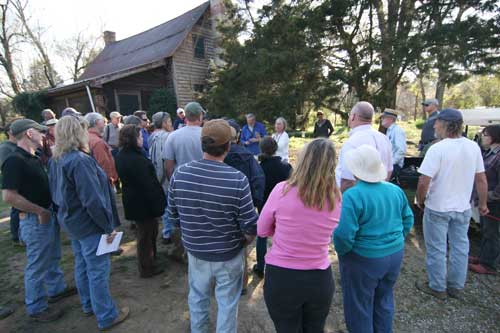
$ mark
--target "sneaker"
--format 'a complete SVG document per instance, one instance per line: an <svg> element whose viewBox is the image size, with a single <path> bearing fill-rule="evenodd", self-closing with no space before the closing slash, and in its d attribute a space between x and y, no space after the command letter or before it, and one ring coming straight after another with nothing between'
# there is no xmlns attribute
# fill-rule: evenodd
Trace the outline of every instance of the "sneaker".
<svg viewBox="0 0 500 333"><path fill-rule="evenodd" d="M449 297L460 300L462 299L461 294L462 294L462 290L460 289L449 287L447 289L447 293Z"/></svg>
<svg viewBox="0 0 500 333"><path fill-rule="evenodd" d="M107 331L121 323L127 319L130 313L130 311L129 307L122 307L119 312L118 316L117 317L113 322L112 324L106 327L102 328L100 328L100 331Z"/></svg>
<svg viewBox="0 0 500 333"><path fill-rule="evenodd" d="M471 264L478 264L479 262L479 257L475 256L468 256L468 263Z"/></svg>
<svg viewBox="0 0 500 333"><path fill-rule="evenodd" d="M48 303L53 303L57 302L62 299L76 294L77 293L77 289L74 287L67 287L65 290L58 294L57 295L48 297Z"/></svg>
<svg viewBox="0 0 500 333"><path fill-rule="evenodd" d="M170 237L168 238L162 238L162 244L166 245L171 244L172 244L172 241Z"/></svg>
<svg viewBox="0 0 500 333"><path fill-rule="evenodd" d="M422 282L416 281L415 283L415 287L419 290L427 294L435 297L439 299L440 300L446 300L447 296L447 295L446 291L442 291L442 292L434 290L435 289L430 288L427 282Z"/></svg>
<svg viewBox="0 0 500 333"><path fill-rule="evenodd" d="M94 313L91 309L89 312L83 312L83 315L86 317L90 317L94 315Z"/></svg>
<svg viewBox="0 0 500 333"><path fill-rule="evenodd" d="M469 269L470 270L478 274L484 274L495 275L496 273L496 272L479 263L475 264L470 263L468 267Z"/></svg>
<svg viewBox="0 0 500 333"><path fill-rule="evenodd" d="M58 309L54 309L49 307L44 310L43 311L36 314L30 315L30 316L34 321L43 323L50 322L54 321L58 319L63 316L63 311Z"/></svg>
<svg viewBox="0 0 500 333"><path fill-rule="evenodd" d="M259 277L260 279L264 278L264 271L259 269L258 268L257 264L255 264L252 269L253 273Z"/></svg>

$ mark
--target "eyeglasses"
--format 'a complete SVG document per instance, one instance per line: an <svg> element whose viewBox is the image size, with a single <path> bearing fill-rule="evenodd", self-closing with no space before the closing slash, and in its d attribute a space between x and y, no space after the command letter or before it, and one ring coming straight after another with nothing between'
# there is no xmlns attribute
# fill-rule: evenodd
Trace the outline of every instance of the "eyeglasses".
<svg viewBox="0 0 500 333"><path fill-rule="evenodd" d="M423 104L423 106L427 107L428 106L431 104Z"/></svg>

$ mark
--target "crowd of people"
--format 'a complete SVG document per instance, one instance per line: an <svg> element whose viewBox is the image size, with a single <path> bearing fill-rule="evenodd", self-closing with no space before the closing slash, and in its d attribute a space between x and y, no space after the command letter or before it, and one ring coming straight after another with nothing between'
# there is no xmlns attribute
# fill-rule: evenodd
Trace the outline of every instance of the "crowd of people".
<svg viewBox="0 0 500 333"><path fill-rule="evenodd" d="M42 125L30 119L16 119L6 129L8 140L0 145L3 199L11 206L11 230L14 242L26 246L27 262L24 274L26 308L29 316L39 322L55 321L63 315L63 310L48 305L78 292L84 316L95 316L99 330L107 330L126 320L131 312L127 305L118 306L109 290L110 254L97 255L96 251L103 234L108 244L113 241L121 224L116 204L116 193L121 193L125 216L136 230L138 271L141 278L150 278L165 271L157 262L157 240L159 232L163 243L182 249L188 260L189 304L191 332L208 332L211 294L214 290L218 307L216 332L237 332L238 300L245 294L248 279L247 248L256 239L256 263L251 270L258 278L264 278L264 300L277 332L323 332L335 290L335 284L328 250L332 242L338 257L346 326L350 332L391 332L395 307L392 293L403 262L405 242L414 223L414 216L404 192L396 183L406 152L406 138L403 129L397 125L398 111L385 108L381 118L382 133L372 128L375 112L371 103L362 101L354 105L348 116L349 136L338 153L330 136L335 132L331 122L318 111L314 132L316 138L302 148L292 169L290 163L287 123L283 117L276 118L272 136L254 114L248 114L243 128L235 119L204 120L206 112L198 102L192 102L177 110L175 120L166 112L154 113L151 125L146 111L138 111L126 117L115 111L109 114L110 122L100 113L83 114L72 108L63 109L59 120L51 110L42 111ZM483 133L484 154L476 143L462 136L463 119L459 111L452 109L437 110L438 100L429 100L422 103L430 116L424 126L420 148L423 156L416 198L417 206L424 210L423 222L428 280L415 282L416 288L439 299L450 297L460 298L468 268L480 274L494 274L500 253L498 216L500 197L500 125L488 126ZM66 285L59 264L61 258L60 225L69 236L74 256L76 288ZM477 206L481 214L482 238L480 256L470 256L467 234L472 206ZM181 243L174 239L174 233L180 234ZM268 251L268 237L272 237L272 245Z"/></svg>

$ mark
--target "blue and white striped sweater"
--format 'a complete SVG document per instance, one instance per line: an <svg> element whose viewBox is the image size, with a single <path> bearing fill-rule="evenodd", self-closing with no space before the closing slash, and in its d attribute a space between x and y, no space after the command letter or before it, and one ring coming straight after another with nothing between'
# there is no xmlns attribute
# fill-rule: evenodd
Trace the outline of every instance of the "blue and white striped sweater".
<svg viewBox="0 0 500 333"><path fill-rule="evenodd" d="M181 227L183 244L190 253L200 259L210 261L224 261L229 260L239 253L245 240L243 233L255 236L257 216L252 200L250 188L247 178L239 171L223 163L209 160L200 160L191 162L181 166L175 172L172 178L168 195L168 207L169 217L173 224Z"/></svg>

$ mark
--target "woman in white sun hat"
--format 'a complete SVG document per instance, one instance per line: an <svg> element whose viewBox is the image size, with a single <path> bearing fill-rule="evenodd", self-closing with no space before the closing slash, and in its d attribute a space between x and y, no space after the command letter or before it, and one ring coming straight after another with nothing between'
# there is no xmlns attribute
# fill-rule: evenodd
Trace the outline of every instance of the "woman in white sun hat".
<svg viewBox="0 0 500 333"><path fill-rule="evenodd" d="M394 311L393 288L399 274L404 252L404 242L413 224L413 215L404 192L397 186L384 181L387 176L387 172L377 151L372 146L363 145L346 153L345 160L346 166L356 179L356 185L344 192L340 222L333 236L335 248L339 257L339 264L343 294L344 314L347 327L350 333L363 332L391 332Z"/></svg>

